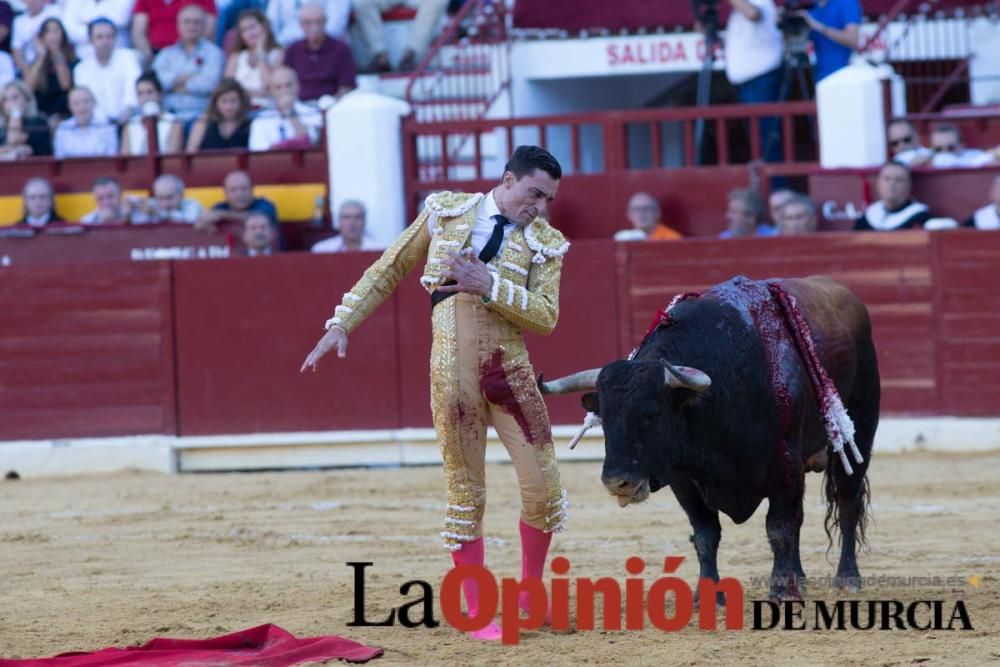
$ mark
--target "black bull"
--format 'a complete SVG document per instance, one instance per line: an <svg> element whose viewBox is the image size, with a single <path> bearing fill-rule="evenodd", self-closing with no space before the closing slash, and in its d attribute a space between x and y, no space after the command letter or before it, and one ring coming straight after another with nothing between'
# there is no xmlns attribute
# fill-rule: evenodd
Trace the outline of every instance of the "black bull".
<svg viewBox="0 0 1000 667"><path fill-rule="evenodd" d="M826 533L839 526L842 547L834 585L854 590L861 586L855 551L864 538L869 491L867 471L879 415L880 383L869 318L865 306L845 287L823 277L758 282L739 277L675 304L629 359L550 382L540 382L545 393L598 389L583 396L583 406L602 420L605 437L605 458L601 480L622 506L645 500L650 493L669 485L690 520L701 576L718 580L717 553L721 537L720 510L738 524L747 521L765 497L770 502L765 526L774 557L770 596L799 598L802 572L799 545L806 471L825 471ZM834 452L822 416L827 393L814 391L816 372L795 336L796 316L800 331L811 332L814 359L832 382L855 426L855 439L861 460L848 472L849 463ZM795 298L776 304L775 292Z"/></svg>

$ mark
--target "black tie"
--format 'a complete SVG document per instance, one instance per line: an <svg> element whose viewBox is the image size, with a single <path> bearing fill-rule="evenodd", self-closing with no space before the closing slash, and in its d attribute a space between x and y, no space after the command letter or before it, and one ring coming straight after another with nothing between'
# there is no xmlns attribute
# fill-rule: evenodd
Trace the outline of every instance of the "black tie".
<svg viewBox="0 0 1000 667"><path fill-rule="evenodd" d="M496 221L491 235L487 242L478 256L480 261L486 263L495 257L502 243L504 235L504 229L506 225L511 224L511 221L501 214L498 214L491 217Z"/></svg>

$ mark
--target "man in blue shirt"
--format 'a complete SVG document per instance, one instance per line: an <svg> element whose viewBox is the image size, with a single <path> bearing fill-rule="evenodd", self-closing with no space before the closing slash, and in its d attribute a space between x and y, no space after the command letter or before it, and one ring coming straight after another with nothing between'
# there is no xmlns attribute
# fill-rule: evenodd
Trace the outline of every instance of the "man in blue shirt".
<svg viewBox="0 0 1000 667"><path fill-rule="evenodd" d="M819 0L814 8L797 12L809 25L812 31L810 36L814 46L815 54L814 76L817 83L849 63L851 55L858 47L861 10L858 0Z"/></svg>
<svg viewBox="0 0 1000 667"><path fill-rule="evenodd" d="M214 231L218 224L231 221L243 223L251 213L263 213L270 221L275 235L283 249L278 216L275 204L266 198L255 196L251 179L247 172L238 170L229 173L224 177L223 186L225 200L214 205L211 210L206 212L199 221L198 228L207 231Z"/></svg>

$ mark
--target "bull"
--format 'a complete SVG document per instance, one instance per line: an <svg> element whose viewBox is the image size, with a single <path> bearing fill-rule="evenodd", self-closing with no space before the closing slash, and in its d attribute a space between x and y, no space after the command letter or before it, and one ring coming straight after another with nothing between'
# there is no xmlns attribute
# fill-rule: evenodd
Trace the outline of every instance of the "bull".
<svg viewBox="0 0 1000 667"><path fill-rule="evenodd" d="M856 592L861 584L855 548L865 540L869 494L867 471L879 417L880 382L869 316L864 304L846 288L825 277L755 281L739 276L697 295L679 296L659 318L630 358L548 382L539 376L540 389L547 394L588 391L582 398L589 424L602 423L606 448L601 481L622 506L641 502L668 485L690 520L701 576L718 582L717 554L721 538L720 511L740 525L752 516L763 499L769 499L765 531L773 552L770 597L799 600L804 577L799 548L806 471L825 472L826 533L832 547L832 532L839 528L841 549L834 586Z"/></svg>

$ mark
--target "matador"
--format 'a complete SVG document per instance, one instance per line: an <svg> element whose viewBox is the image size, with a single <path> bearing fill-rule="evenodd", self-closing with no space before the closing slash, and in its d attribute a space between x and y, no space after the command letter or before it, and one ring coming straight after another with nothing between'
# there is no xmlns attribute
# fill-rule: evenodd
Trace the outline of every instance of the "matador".
<svg viewBox="0 0 1000 667"><path fill-rule="evenodd" d="M345 356L348 336L392 293L402 278L420 263L424 266L420 282L431 294L433 339L430 362L431 412L443 461L447 491L447 507L441 535L456 564L484 564L483 521L486 500L485 455L487 424L491 422L510 456L520 486L521 508L522 578L541 579L552 535L562 530L567 520L567 499L558 474L548 415L522 338L525 330L547 335L556 326L562 261L570 243L542 217L557 191L562 168L550 153L536 146L520 146L510 158L499 184L487 194L441 192L428 197L423 211L345 295L326 325L327 331L301 367L315 369L319 358L335 347ZM474 582L467 580L462 586L470 616L478 612L478 596ZM472 634L480 639L499 639L501 630L494 623Z"/></svg>

